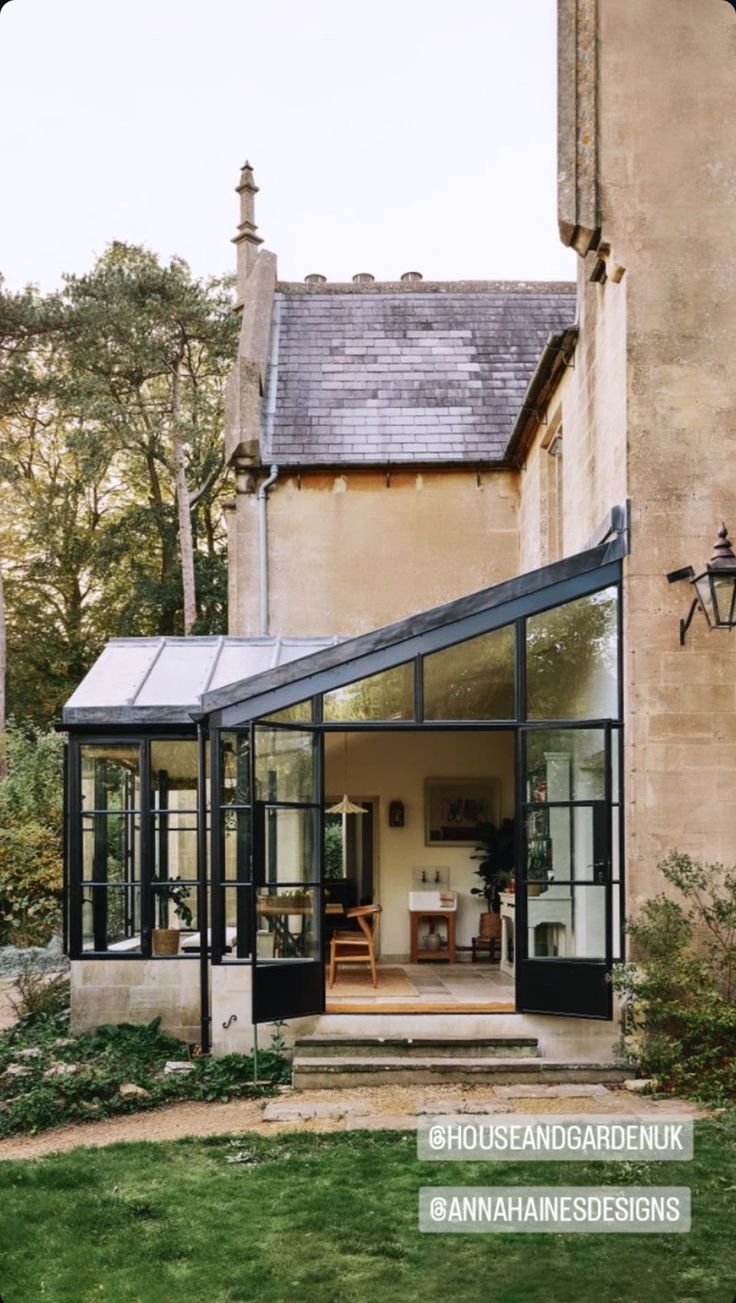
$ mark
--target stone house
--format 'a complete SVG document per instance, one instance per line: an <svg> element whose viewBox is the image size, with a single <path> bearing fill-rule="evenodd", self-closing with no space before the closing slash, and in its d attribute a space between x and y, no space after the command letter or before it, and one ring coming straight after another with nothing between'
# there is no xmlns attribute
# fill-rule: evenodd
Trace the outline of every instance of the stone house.
<svg viewBox="0 0 736 1303"><path fill-rule="evenodd" d="M736 483L728 465L736 428L730 350L736 236L731 234L736 148L723 123L736 48L736 21L729 5L692 6L685 0L559 0L559 224L562 241L578 252L577 285L425 281L414 271L389 284L364 273L341 285L312 273L301 284L283 283L257 232L253 169L242 168L237 246L241 349L228 386L226 445L235 490L229 508L230 637L112 642L65 708L70 737L69 932L76 1025L165 1012L167 1024L223 1051L250 1044L250 1025L285 1017L326 1032L348 1026L414 1034L432 1014L473 1036L533 1034L547 1056L587 1061L607 1055L617 1032L607 973L625 951L625 912L659 888L658 859L674 846L712 859L733 860L736 681L731 641L698 610L680 642L692 592L666 575L705 563L719 523L736 519ZM338 909L360 899L382 906L376 945L385 986L324 988L326 899ZM480 921L472 857L480 823L514 819L514 888L501 895L501 952L467 964ZM325 826L341 817L342 888L325 877ZM179 955L154 956L153 930L181 930ZM326 817L344 794L366 812ZM419 960L412 950L412 922L420 929Z"/></svg>

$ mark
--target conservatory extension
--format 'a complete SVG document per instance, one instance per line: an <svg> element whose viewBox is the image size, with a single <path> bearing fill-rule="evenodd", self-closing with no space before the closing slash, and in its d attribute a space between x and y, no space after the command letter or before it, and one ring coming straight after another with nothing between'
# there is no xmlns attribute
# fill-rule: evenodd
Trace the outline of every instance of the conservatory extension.
<svg viewBox="0 0 736 1303"><path fill-rule="evenodd" d="M173 1025L196 1025L204 1049L217 1048L228 1019L246 1025L320 1014L337 998L324 981L330 934L352 906L375 904L382 909L374 943L380 973L409 974L411 903L433 890L453 915L451 956L444 919L424 946L437 949L418 994L423 999L443 964L476 990L484 974L501 1009L609 1020L612 1015L609 969L622 952L623 900L621 773L623 763L620 594L623 539L619 535L586 552L351 640L255 638L123 639L111 641L64 709L68 734L67 937L80 1023L94 1006L100 1021L166 1012L173 991L190 1012ZM469 962L483 908L474 858L486 824L513 830L512 877L501 892L502 949Z"/></svg>

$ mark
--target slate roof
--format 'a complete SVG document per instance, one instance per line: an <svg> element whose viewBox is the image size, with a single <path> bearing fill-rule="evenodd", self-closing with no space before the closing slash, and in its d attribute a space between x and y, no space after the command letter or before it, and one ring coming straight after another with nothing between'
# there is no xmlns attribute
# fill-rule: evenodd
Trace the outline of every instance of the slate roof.
<svg viewBox="0 0 736 1303"><path fill-rule="evenodd" d="M549 333L571 326L575 318L575 286L566 284L514 282L471 282L458 285L424 283L329 286L281 285L278 292L264 431L264 456L283 465L501 461L524 394Z"/></svg>

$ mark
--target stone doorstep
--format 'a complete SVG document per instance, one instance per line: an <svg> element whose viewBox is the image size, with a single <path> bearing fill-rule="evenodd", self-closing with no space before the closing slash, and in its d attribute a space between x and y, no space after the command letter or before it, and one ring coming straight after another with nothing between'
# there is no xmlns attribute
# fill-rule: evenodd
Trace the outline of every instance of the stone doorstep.
<svg viewBox="0 0 736 1303"><path fill-rule="evenodd" d="M613 1062L592 1062L588 1063L560 1061L536 1057L450 1056L429 1054L417 1057L410 1055L343 1055L333 1056L309 1055L302 1057L295 1053L292 1066L295 1072L314 1070L337 1073L351 1070L390 1074L393 1069L433 1069L446 1074L460 1068L475 1073L488 1072L492 1074L510 1070L529 1076L545 1076L551 1079L553 1073L564 1072L582 1080L584 1074L595 1072L615 1073L622 1082L631 1070Z"/></svg>
<svg viewBox="0 0 736 1303"><path fill-rule="evenodd" d="M293 1061L293 1084L298 1089L345 1089L382 1083L396 1085L430 1085L440 1080L453 1084L472 1084L487 1080L495 1086L519 1087L524 1079L538 1087L550 1085L599 1085L605 1082L617 1084L624 1080L628 1071L613 1063L562 1063L549 1060L512 1058L463 1059L377 1058L366 1057L361 1059L304 1057Z"/></svg>
<svg viewBox="0 0 736 1303"><path fill-rule="evenodd" d="M492 1057L530 1058L539 1055L537 1038L514 1037L463 1039L412 1037L346 1037L315 1035L295 1038L294 1056L300 1063L316 1057L324 1062L329 1057L347 1062L353 1059L395 1057L417 1059L442 1058L476 1060Z"/></svg>

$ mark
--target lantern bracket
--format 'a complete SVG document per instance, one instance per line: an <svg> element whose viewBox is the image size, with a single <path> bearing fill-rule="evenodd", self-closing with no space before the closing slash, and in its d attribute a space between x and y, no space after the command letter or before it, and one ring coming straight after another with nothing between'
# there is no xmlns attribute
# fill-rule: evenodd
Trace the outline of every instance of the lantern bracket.
<svg viewBox="0 0 736 1303"><path fill-rule="evenodd" d="M692 602L688 613L686 617L680 619L680 635L679 639L681 647L685 645L686 635L695 613L699 606L698 598L694 598Z"/></svg>

